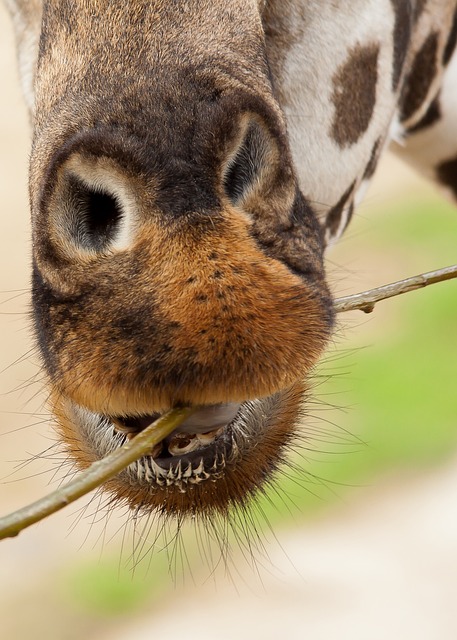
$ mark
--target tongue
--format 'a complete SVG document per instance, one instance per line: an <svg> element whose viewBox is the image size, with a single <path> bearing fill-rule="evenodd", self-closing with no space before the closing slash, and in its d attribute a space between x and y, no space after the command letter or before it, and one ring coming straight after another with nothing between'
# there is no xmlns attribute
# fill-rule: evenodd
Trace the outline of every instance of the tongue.
<svg viewBox="0 0 457 640"><path fill-rule="evenodd" d="M188 418L176 429L174 433L187 433L192 434L205 433L226 425L233 420L239 409L240 403L228 403L223 405L212 405L200 408Z"/></svg>

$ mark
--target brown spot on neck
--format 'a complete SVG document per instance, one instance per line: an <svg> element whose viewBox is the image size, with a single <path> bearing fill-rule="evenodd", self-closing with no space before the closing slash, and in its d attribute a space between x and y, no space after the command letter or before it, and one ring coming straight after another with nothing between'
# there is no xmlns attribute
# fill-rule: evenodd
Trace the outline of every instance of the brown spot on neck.
<svg viewBox="0 0 457 640"><path fill-rule="evenodd" d="M330 135L341 148L346 147L356 143L369 127L376 100L376 87L378 75L377 69L379 50L379 44L371 44L364 46L358 45L350 50L347 60L339 68L333 78L333 90L332 99L335 109Z"/></svg>
<svg viewBox="0 0 457 640"><path fill-rule="evenodd" d="M403 0L391 0L395 15L395 19L393 35L393 56L392 79L392 86L393 92L397 90L400 80L410 41L412 26L412 8L410 3Z"/></svg>
<svg viewBox="0 0 457 640"><path fill-rule="evenodd" d="M348 204L352 195L353 195L356 182L354 181L343 194L340 199L328 212L325 225L330 231L332 236L336 235L339 229L341 222L341 218L343 214L345 208Z"/></svg>
<svg viewBox="0 0 457 640"><path fill-rule="evenodd" d="M457 43L457 7L454 13L452 25L446 45L443 52L443 65L446 66L450 61L455 50Z"/></svg>
<svg viewBox="0 0 457 640"><path fill-rule="evenodd" d="M431 33L417 54L412 66L411 71L405 89L402 102L402 121L407 121L419 110L427 98L433 81L436 75L438 66L438 33Z"/></svg>
<svg viewBox="0 0 457 640"><path fill-rule="evenodd" d="M442 115L441 111L440 100L440 94L432 101L425 114L417 124L412 127L408 129L408 134L416 133L432 126L441 120Z"/></svg>
<svg viewBox="0 0 457 640"><path fill-rule="evenodd" d="M441 183L450 188L454 195L457 197L457 158L452 159L442 163L438 166L436 171L438 179Z"/></svg>
<svg viewBox="0 0 457 640"><path fill-rule="evenodd" d="M381 138L378 138L373 146L368 164L366 165L363 176L362 180L368 180L374 175L378 161L380 153L381 142L382 142Z"/></svg>

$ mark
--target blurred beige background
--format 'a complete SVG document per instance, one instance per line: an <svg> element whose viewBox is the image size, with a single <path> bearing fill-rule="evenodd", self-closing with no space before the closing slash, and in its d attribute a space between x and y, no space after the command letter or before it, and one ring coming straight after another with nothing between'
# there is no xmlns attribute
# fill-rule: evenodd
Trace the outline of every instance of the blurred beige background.
<svg viewBox="0 0 457 640"><path fill-rule="evenodd" d="M267 559L254 569L240 569L241 575L225 581L223 567L216 579L207 581L196 566L174 591L169 577L132 612L118 615L83 607L68 588L79 566L121 554L125 513L114 513L107 525L103 517L99 523L92 507L82 513L80 504L54 516L0 546L0 635L6 638L138 640L151 637L226 638L275 639L279 637L321 639L424 639L456 640L457 629L457 464L452 464L420 474L401 472L381 477L377 486L346 489L344 501L304 524L300 522L292 529L277 528L278 542L269 536ZM33 350L28 313L29 298L30 242L27 196L28 123L17 80L11 30L4 9L0 5L0 199L2 212L0 219L0 509L3 514L44 494L62 459L58 452L48 456L47 450L56 443L45 409L38 359ZM336 290L343 294L381 284L416 272L406 256L371 266L369 234L356 225L329 259ZM359 217L368 219L372 208L395 201L405 190L424 189L417 177L392 160L371 191ZM378 332L395 326L395 307L385 304L369 319L356 315L344 321L344 333L357 332L360 345L371 344ZM445 265L428 264L425 256L421 268L426 269ZM22 466L36 455L40 458Z"/></svg>

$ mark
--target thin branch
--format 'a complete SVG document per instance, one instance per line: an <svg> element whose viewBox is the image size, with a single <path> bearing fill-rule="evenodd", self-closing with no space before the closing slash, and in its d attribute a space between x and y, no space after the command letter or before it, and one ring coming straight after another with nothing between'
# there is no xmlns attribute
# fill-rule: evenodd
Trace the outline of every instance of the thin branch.
<svg viewBox="0 0 457 640"><path fill-rule="evenodd" d="M152 448L166 437L196 409L186 408L173 410L165 414L138 434L127 443L102 459L94 463L70 482L39 500L0 519L0 539L17 536L22 530L61 509L106 482L129 465L148 453ZM336 313L359 309L367 313L372 312L377 302L442 281L457 278L457 264L450 267L423 274L364 292L336 299L334 305Z"/></svg>
<svg viewBox="0 0 457 640"><path fill-rule="evenodd" d="M334 308L337 313L355 310L361 310L367 313L373 312L376 302L416 290L438 282L457 278L457 264L449 267L411 277L397 282L356 294L344 297L338 298L334 301Z"/></svg>
<svg viewBox="0 0 457 640"><path fill-rule="evenodd" d="M0 519L0 539L17 536L20 531L54 513L106 482L132 463L149 452L152 448L166 437L196 409L185 408L169 411L154 422L121 447L115 450L102 459L95 462L82 472L73 480L50 494Z"/></svg>

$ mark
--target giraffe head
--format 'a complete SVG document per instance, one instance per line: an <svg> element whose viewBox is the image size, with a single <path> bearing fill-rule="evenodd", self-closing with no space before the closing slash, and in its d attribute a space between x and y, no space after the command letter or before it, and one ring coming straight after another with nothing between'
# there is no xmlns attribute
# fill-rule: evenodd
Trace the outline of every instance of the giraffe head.
<svg viewBox="0 0 457 640"><path fill-rule="evenodd" d="M33 233L33 314L40 351L49 381L52 407L62 436L80 468L110 452L171 406L197 406L196 413L149 455L111 482L111 490L135 508L176 513L223 511L251 495L274 472L296 428L308 375L322 352L332 329L333 310L322 267L323 231L297 185L283 115L274 96L265 55L263 32L258 2L199 0L184 2L79 2L76 10L64 1L43 2L37 53L30 180Z"/></svg>

